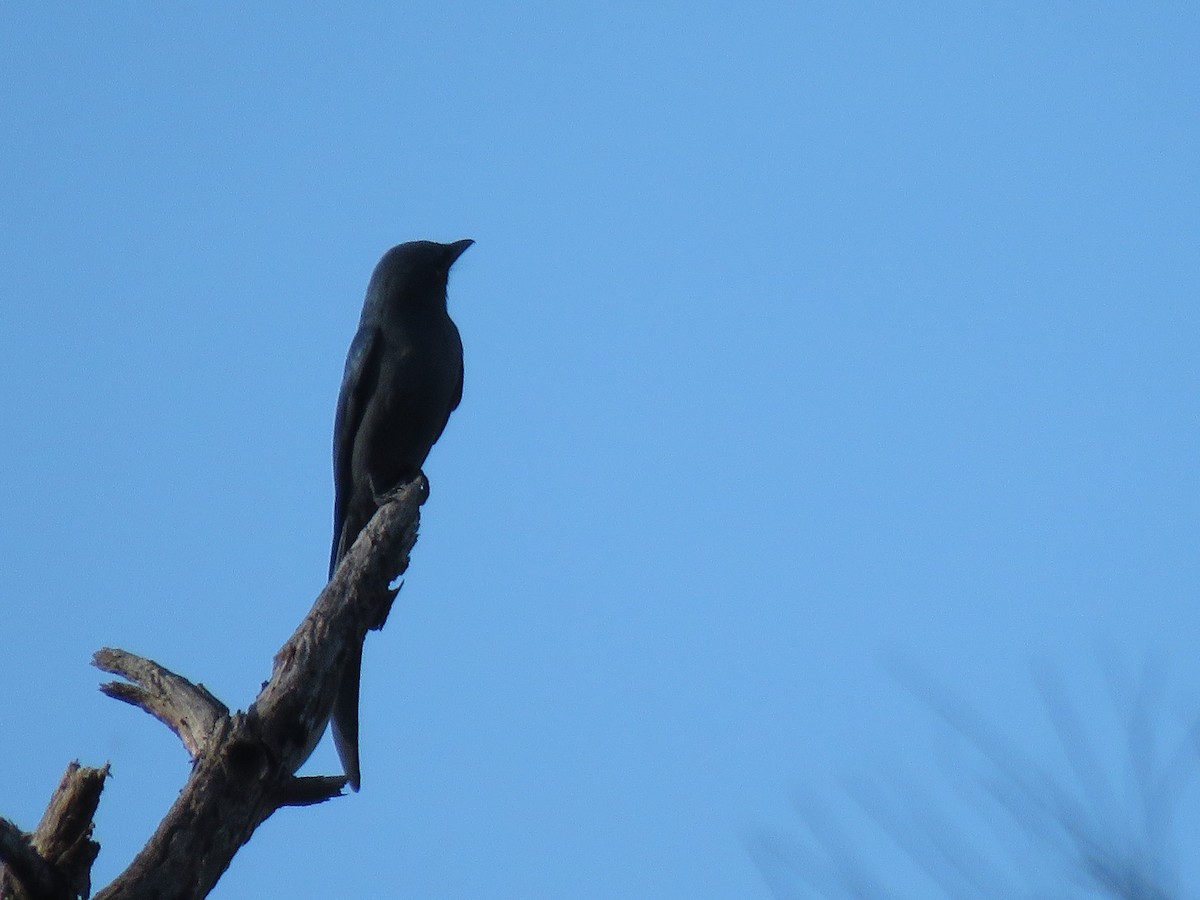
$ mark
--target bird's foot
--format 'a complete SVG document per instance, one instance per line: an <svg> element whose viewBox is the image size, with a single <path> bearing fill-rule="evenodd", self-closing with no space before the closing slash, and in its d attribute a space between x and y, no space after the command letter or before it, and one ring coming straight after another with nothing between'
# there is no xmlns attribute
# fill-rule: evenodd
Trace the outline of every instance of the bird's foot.
<svg viewBox="0 0 1200 900"><path fill-rule="evenodd" d="M418 502L421 506L427 501L430 495L430 488L428 480L421 470L414 478L404 481L385 491L379 492L372 483L372 489L373 499L377 507L395 498L412 484L417 484L420 496Z"/></svg>

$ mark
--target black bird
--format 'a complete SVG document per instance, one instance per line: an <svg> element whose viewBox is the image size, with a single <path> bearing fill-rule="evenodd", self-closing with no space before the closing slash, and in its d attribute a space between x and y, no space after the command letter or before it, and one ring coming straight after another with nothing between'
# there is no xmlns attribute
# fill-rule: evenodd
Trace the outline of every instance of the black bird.
<svg viewBox="0 0 1200 900"><path fill-rule="evenodd" d="M448 244L420 241L401 244L386 252L371 275L357 332L350 346L336 410L333 444L335 499L330 576L389 492L418 476L426 458L462 397L463 357L460 336L447 311L446 293L449 268L474 241L467 239ZM332 715L334 743L352 789L359 789L358 715L361 645L342 672Z"/></svg>

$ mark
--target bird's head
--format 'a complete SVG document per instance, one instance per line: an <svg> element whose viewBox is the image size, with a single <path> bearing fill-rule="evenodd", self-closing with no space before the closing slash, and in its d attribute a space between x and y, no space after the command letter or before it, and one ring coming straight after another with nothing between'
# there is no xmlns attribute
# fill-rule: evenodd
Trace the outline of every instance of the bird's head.
<svg viewBox="0 0 1200 900"><path fill-rule="evenodd" d="M414 241L397 245L385 253L374 270L368 289L368 296L401 300L407 306L444 302L449 271L454 262L474 243L470 238L446 244L429 241Z"/></svg>

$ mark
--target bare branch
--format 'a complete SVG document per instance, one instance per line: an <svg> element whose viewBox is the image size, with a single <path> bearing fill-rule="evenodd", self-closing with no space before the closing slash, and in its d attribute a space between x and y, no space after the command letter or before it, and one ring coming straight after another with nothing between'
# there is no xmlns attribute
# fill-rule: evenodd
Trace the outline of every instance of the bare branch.
<svg viewBox="0 0 1200 900"><path fill-rule="evenodd" d="M31 900L48 900L67 896L66 888L56 869L42 858L32 845L32 835L24 834L14 823L0 817L0 860L6 867L0 871L0 897L27 898Z"/></svg>
<svg viewBox="0 0 1200 900"><path fill-rule="evenodd" d="M358 652L367 630L382 628L397 592L388 586L405 571L417 533L420 507L429 494L424 475L394 491L375 514L293 635L275 655L272 675L248 711L234 714L208 690L152 661L122 650L103 648L92 659L97 667L128 680L103 684L103 693L143 709L175 731L194 760L192 774L151 839L123 873L96 895L95 900L195 900L206 896L255 829L279 807L316 804L340 795L347 779L343 776L296 778L295 773L319 742L328 722L340 674L351 654ZM2 819L0 826L0 897L24 900L71 900L88 895L91 865L99 848L90 838L93 817L108 769L83 769L73 762L33 836Z"/></svg>
<svg viewBox="0 0 1200 900"><path fill-rule="evenodd" d="M197 685L152 661L120 649L102 648L93 655L93 665L105 672L122 676L132 683L112 682L101 685L100 690L107 695L143 709L165 724L180 738L191 757L197 759L217 721L228 716L229 709L201 685Z"/></svg>
<svg viewBox="0 0 1200 900"><path fill-rule="evenodd" d="M0 818L0 858L7 866L0 874L0 897L27 898L31 900L64 900L68 898L85 897L90 893L90 870L100 846L91 840L92 822L109 768L85 768L72 761L61 780L39 824L31 835L26 835L10 822Z"/></svg>
<svg viewBox="0 0 1200 900"><path fill-rule="evenodd" d="M342 790L347 784L347 776L327 776L295 777L285 784L276 799L276 807L314 805L343 795Z"/></svg>
<svg viewBox="0 0 1200 900"><path fill-rule="evenodd" d="M388 585L406 569L428 487L423 476L399 489L378 511L353 546L297 630L276 654L271 678L246 713L214 716L209 732L196 734L196 703L213 718L216 701L204 690L148 661L133 656L98 655L97 665L131 678L135 686L106 685L106 692L146 709L196 746L193 773L149 842L121 875L96 895L95 900L198 900L211 890L239 848L278 807L316 803L339 794L344 778L295 779L294 774L318 743L326 727L337 686L337 675L370 629L382 626L396 593Z"/></svg>

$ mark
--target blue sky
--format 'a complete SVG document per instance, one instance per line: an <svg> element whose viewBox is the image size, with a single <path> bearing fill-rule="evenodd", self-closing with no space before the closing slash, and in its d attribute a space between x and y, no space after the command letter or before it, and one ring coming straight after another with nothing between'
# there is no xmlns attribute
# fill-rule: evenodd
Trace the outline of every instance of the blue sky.
<svg viewBox="0 0 1200 900"><path fill-rule="evenodd" d="M0 812L31 828L68 760L114 765L98 819L98 886L120 870L163 814L189 770L178 741L149 717L101 697L88 658L102 644L146 654L244 707L323 583L331 524L330 428L341 369L371 267L390 244L417 238L478 241L454 269L449 302L466 344L465 398L425 468L433 485L406 585L384 633L369 638L363 684L363 793L319 808L277 814L240 854L213 896L657 897L808 896L794 865L769 884L754 857L761 840L804 841L806 799L847 817L854 853L900 895L938 896L854 811L846 780L945 787L954 821L981 811L957 785L971 766L941 759L955 734L896 680L889 659L918 665L1069 784L1074 778L1031 670L1058 672L1101 763L1123 778L1120 728L1141 684L1162 685L1156 724L1177 733L1195 709L1197 611L1200 159L1200 14L1192 4L626 4L446 4L162 8L153 4L0 6L0 510L0 681ZM337 771L327 742L307 770ZM1177 836L1196 843L1194 799Z"/></svg>

